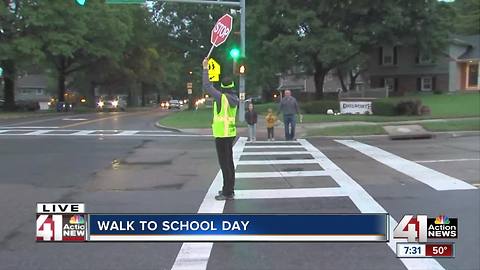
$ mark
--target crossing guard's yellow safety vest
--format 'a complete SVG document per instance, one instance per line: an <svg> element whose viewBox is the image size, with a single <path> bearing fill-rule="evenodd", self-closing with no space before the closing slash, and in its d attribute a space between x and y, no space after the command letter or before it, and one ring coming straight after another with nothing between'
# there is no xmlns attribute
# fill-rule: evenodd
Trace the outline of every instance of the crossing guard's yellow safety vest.
<svg viewBox="0 0 480 270"><path fill-rule="evenodd" d="M219 113L217 113L217 103L218 102L214 101L213 108L213 120L212 127L213 135L215 138L236 137L236 123L235 125L237 107L232 107L230 106L226 95L222 93L221 98L221 108Z"/></svg>

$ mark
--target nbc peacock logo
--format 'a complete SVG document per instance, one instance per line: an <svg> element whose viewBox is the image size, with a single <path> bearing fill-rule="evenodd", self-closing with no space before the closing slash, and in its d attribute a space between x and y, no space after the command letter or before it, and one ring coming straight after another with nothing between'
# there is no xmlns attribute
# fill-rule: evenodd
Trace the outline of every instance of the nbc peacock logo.
<svg viewBox="0 0 480 270"><path fill-rule="evenodd" d="M442 215L440 215L435 218L435 222L433 223L438 224L446 224L444 225L450 224L450 220L449 220L448 216Z"/></svg>
<svg viewBox="0 0 480 270"><path fill-rule="evenodd" d="M76 224L80 225L85 224L85 220L83 216L84 215L74 215L70 218L69 223L70 224Z"/></svg>

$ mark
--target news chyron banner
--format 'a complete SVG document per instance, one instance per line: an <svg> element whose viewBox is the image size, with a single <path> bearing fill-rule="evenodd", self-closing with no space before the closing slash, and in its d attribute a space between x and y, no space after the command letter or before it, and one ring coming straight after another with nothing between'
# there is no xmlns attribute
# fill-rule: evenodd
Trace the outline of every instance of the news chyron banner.
<svg viewBox="0 0 480 270"><path fill-rule="evenodd" d="M226 241L296 241L346 241L387 242L389 237L389 214L237 214L115 214L85 213L85 205L81 203L37 203L36 240L40 242L58 241L62 242L75 241L148 241L188 242L201 241L209 242Z"/></svg>

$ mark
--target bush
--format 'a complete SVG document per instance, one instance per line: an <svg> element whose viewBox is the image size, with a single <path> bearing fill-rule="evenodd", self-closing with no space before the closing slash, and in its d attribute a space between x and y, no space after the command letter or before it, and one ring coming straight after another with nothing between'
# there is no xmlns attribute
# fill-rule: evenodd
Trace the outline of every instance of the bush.
<svg viewBox="0 0 480 270"><path fill-rule="evenodd" d="M319 101L314 101L303 103L302 102L300 106L302 110L303 111L307 114L326 114L326 113L328 109L332 109L335 111L339 111L339 101L337 100L317 100Z"/></svg>
<svg viewBox="0 0 480 270"><path fill-rule="evenodd" d="M392 116L397 115L396 106L394 102L386 100L375 100L373 101L372 102L372 111L374 115Z"/></svg>
<svg viewBox="0 0 480 270"><path fill-rule="evenodd" d="M406 116L415 115L421 115L421 111L422 103L421 101L417 99L418 100L412 100L400 101L395 107L398 116L399 115L408 115Z"/></svg>

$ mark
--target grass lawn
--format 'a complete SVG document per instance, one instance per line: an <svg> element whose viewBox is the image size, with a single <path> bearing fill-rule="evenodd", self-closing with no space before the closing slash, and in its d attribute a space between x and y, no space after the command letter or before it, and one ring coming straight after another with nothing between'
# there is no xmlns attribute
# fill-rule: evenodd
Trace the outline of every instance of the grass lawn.
<svg viewBox="0 0 480 270"><path fill-rule="evenodd" d="M53 113L53 111L32 112L28 111L24 112L8 112L0 111L0 120L16 119L21 118L36 116L41 116L48 115Z"/></svg>
<svg viewBox="0 0 480 270"><path fill-rule="evenodd" d="M164 117L159 120L159 124L164 126L182 129L189 128L211 128L212 118L212 108L203 108L193 111L186 110L182 111L174 112ZM237 123L237 127L245 127L245 124Z"/></svg>
<svg viewBox="0 0 480 270"><path fill-rule="evenodd" d="M381 123L374 125L348 125L332 127L312 129L307 131L307 136L346 136L365 135L369 135L386 134ZM426 122L421 124L426 130L433 131L480 131L480 117L475 119L465 119L451 120L436 122Z"/></svg>
<svg viewBox="0 0 480 270"><path fill-rule="evenodd" d="M174 112L164 117L159 120L159 124L170 127L179 128L207 128L211 127L212 115L212 109L200 109L195 111L183 110L185 111Z"/></svg>
<svg viewBox="0 0 480 270"><path fill-rule="evenodd" d="M430 106L431 111L431 115L425 116L389 116L367 115L338 115L338 116L319 114L304 114L304 122L308 123L319 122L357 121L378 122L401 121L441 118L451 118L472 117L476 117L480 116L480 92L473 92L471 93L460 93L436 95L434 94L428 93L402 97L393 97L388 100L395 101L416 99L420 99L424 105Z"/></svg>
<svg viewBox="0 0 480 270"><path fill-rule="evenodd" d="M436 122L422 123L422 126L426 129L430 131L460 131L458 130L467 131L476 131L480 130L480 118L476 118L478 119L465 119L457 120L453 121L453 120L442 122Z"/></svg>
<svg viewBox="0 0 480 270"><path fill-rule="evenodd" d="M359 135L366 135L387 134L384 130L381 125L344 125L346 126L326 127L328 128L313 129L308 131L306 136L345 136L352 135L350 136Z"/></svg>

